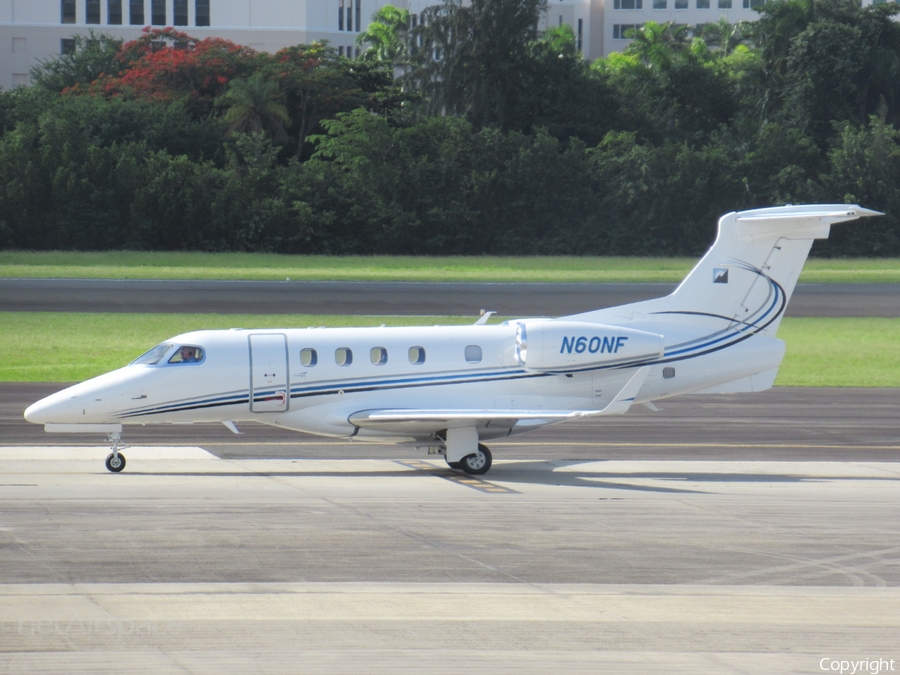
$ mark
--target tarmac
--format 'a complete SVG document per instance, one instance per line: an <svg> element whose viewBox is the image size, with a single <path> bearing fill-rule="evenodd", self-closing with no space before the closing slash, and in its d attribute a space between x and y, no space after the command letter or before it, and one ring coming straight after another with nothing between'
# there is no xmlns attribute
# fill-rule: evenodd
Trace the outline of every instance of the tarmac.
<svg viewBox="0 0 900 675"><path fill-rule="evenodd" d="M660 403L661 412L640 409L611 423L580 420L493 444L495 467L481 479L453 472L438 458L395 446L355 444L297 434L287 439L255 424L227 442L216 425L126 429L128 466L123 474L109 474L101 463L108 450L89 437L78 448L14 417L38 385L2 385L0 464L0 673L742 673L821 673L842 660L885 659L881 673L900 666L900 459L896 417L900 390L774 390L757 395L689 397Z"/></svg>
<svg viewBox="0 0 900 675"><path fill-rule="evenodd" d="M0 279L0 311L243 313L251 314L443 315L476 316L480 309L495 310L502 316L561 316L663 296L675 289L675 283L452 283L404 282L204 281L87 279ZM900 295L895 284L799 284L786 313L791 317L900 317Z"/></svg>

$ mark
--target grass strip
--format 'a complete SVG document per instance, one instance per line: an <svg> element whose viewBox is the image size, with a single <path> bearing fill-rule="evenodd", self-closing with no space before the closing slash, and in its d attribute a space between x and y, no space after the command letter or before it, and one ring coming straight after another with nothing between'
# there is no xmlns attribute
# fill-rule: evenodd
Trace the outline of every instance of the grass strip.
<svg viewBox="0 0 900 675"><path fill-rule="evenodd" d="M514 257L294 256L273 254L229 253L146 252L124 251L101 252L0 252L0 278L80 278L230 280L363 281L502 282L539 282L678 283L696 263L696 258L580 257ZM804 283L900 283L900 259L812 259L807 264L799 280Z"/></svg>
<svg viewBox="0 0 900 675"><path fill-rule="evenodd" d="M192 330L239 327L250 328L277 328L319 326L349 326L467 324L474 322L471 317L260 315L70 313L0 313L0 337L4 346L0 353L0 382L65 382L80 381L125 365L152 346L175 335ZM878 387L900 387L900 319L870 318L785 318L778 336L787 342L787 353L776 383L781 386Z"/></svg>

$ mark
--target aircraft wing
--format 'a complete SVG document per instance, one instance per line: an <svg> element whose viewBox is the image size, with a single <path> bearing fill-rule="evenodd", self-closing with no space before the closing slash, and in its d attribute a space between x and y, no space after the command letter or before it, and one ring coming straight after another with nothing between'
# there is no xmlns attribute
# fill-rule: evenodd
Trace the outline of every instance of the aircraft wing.
<svg viewBox="0 0 900 675"><path fill-rule="evenodd" d="M651 369L646 366L639 369L606 407L600 410L468 409L414 409L408 408L363 410L350 414L348 419L351 424L363 428L377 428L402 432L413 432L436 431L447 428L473 426L480 427L489 426L510 428L520 421L530 421L535 425L554 423L574 418L605 415L623 414L629 409Z"/></svg>

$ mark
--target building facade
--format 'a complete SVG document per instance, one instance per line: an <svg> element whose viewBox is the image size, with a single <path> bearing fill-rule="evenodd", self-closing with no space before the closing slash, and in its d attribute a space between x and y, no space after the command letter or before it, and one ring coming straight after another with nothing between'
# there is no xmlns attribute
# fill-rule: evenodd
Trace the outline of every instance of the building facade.
<svg viewBox="0 0 900 675"><path fill-rule="evenodd" d="M7 89L28 83L31 67L72 47L72 35L86 35L92 30L128 40L138 38L144 26L173 26L201 39L210 36L222 37L258 50L273 52L287 46L326 40L344 55L353 56L358 54L355 42L357 35L366 28L373 13L388 3L410 10L415 16L435 0L0 0L0 87ZM694 25L717 22L722 16L732 23L757 18L753 8L765 0L549 0L542 28L565 23L572 26L580 49L587 59L594 59L625 48L629 42L624 36L628 30L649 21Z"/></svg>

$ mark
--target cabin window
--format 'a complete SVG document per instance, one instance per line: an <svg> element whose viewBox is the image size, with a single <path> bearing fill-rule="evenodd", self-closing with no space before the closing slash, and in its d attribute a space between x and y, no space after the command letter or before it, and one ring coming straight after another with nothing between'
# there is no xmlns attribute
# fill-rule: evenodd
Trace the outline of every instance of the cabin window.
<svg viewBox="0 0 900 675"><path fill-rule="evenodd" d="M408 354L410 363L416 365L421 365L425 363L426 356L424 347L416 346L410 348Z"/></svg>
<svg viewBox="0 0 900 675"><path fill-rule="evenodd" d="M663 370L663 379L671 379L675 377L675 367L665 367Z"/></svg>
<svg viewBox="0 0 900 675"><path fill-rule="evenodd" d="M302 366L307 367L311 367L317 365L317 353L315 349L309 348L305 348L300 351L300 361Z"/></svg>
<svg viewBox="0 0 900 675"><path fill-rule="evenodd" d="M481 363L483 355L481 346L476 345L470 345L465 347L465 358L468 363Z"/></svg>
<svg viewBox="0 0 900 675"><path fill-rule="evenodd" d="M163 343L146 352L131 363L131 365L156 365L165 355L169 351L173 345L169 343Z"/></svg>
<svg viewBox="0 0 900 675"><path fill-rule="evenodd" d="M377 365L385 365L388 360L388 356L387 349L383 347L375 347L370 350L370 357L372 364Z"/></svg>
<svg viewBox="0 0 900 675"><path fill-rule="evenodd" d="M352 364L352 352L350 348L338 348L335 352L335 361L338 366L348 366Z"/></svg>
<svg viewBox="0 0 900 675"><path fill-rule="evenodd" d="M199 347L186 345L180 347L168 361L169 364L183 364L198 363L203 360L203 349Z"/></svg>

